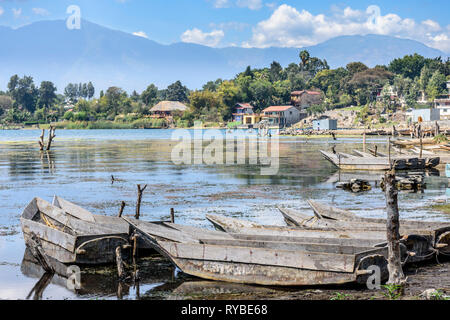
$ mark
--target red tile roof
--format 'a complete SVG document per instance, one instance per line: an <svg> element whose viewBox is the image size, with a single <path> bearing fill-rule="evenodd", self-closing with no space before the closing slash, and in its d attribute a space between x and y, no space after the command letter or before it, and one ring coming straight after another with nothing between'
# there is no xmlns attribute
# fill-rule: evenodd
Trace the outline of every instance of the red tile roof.
<svg viewBox="0 0 450 320"><path fill-rule="evenodd" d="M253 105L252 107L249 103L237 103L237 105L238 105L242 108L249 108L253 109ZM238 109L240 108L235 108Z"/></svg>
<svg viewBox="0 0 450 320"><path fill-rule="evenodd" d="M287 110L291 108L295 108L294 107L290 105L288 106L271 106L263 110L264 114L266 112L282 112Z"/></svg>
<svg viewBox="0 0 450 320"><path fill-rule="evenodd" d="M290 94L293 95L301 95L305 93L311 95L319 95L322 93L315 91L309 91L305 90L303 91L294 91Z"/></svg>

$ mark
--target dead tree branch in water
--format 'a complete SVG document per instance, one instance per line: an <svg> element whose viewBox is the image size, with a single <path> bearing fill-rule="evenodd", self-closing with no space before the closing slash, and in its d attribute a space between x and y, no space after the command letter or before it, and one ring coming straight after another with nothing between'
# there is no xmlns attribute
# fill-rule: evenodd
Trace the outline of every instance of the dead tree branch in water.
<svg viewBox="0 0 450 320"><path fill-rule="evenodd" d="M142 189L140 184L137 185L138 191L138 195L137 199L136 210L135 219L137 219L138 220L140 216L140 210L142 195L145 190L147 187L147 185L145 185Z"/></svg>

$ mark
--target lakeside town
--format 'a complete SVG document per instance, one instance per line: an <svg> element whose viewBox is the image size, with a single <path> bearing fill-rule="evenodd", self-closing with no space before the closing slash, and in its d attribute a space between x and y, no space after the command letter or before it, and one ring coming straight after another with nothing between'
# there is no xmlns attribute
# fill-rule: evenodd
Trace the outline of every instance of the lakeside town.
<svg viewBox="0 0 450 320"><path fill-rule="evenodd" d="M39 88L28 75L21 78L17 75L11 76L6 92L0 92L0 123L3 128L45 128L51 125L57 128L75 129L166 128L188 128L193 126L194 121L202 121L205 127L240 128L257 128L261 122L272 128L282 129L286 128L311 129L315 131L345 129L384 129L393 127L406 128L413 123L446 120L450 115L450 60L443 61L440 57L431 59L415 54L393 60L389 65L370 68L360 62L349 63L345 68L330 69L326 61L310 55L308 51L300 51L298 63L292 63L284 69L276 60L269 67L262 69L253 69L249 66L246 70L230 80L219 79L207 82L201 90L190 90L178 81L161 90L151 83L140 95L135 90L130 94L118 87L111 87L99 93L99 98L95 98L96 89L92 83L68 84L63 94L57 93L57 89L51 81L42 81Z"/></svg>
<svg viewBox="0 0 450 320"><path fill-rule="evenodd" d="M147 313L161 311L169 318L276 318L291 306L296 312L311 300L332 301L420 301L446 308L450 295L450 27L441 2L426 5L395 3L382 0L368 6L294 1L268 3L262 0L155 1L107 1L103 3L81 0L77 2L0 1L0 39L7 49L0 53L0 177L0 300L86 300L98 307L98 300L139 300ZM283 300L277 310L269 300ZM176 300L172 306L159 300Z"/></svg>

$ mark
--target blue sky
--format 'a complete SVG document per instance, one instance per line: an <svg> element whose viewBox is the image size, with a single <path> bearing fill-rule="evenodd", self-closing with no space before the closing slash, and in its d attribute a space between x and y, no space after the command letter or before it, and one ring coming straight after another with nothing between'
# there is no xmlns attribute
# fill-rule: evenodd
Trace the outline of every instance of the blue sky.
<svg viewBox="0 0 450 320"><path fill-rule="evenodd" d="M79 5L82 18L101 25L145 37L166 44L183 41L218 47L230 46L259 47L277 46L286 47L299 47L313 45L337 36L346 35L376 33L417 40L448 53L450 52L450 19L448 15L448 0L390 0L374 1L356 0L350 1L256 0L93 0L0 0L0 25L18 27L35 21L53 19L67 19L66 9L70 5Z"/></svg>

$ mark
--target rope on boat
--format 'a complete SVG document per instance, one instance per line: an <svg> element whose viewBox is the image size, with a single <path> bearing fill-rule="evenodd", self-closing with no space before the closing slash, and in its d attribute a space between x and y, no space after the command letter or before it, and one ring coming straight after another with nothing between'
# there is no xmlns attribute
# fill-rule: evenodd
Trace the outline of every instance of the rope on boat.
<svg viewBox="0 0 450 320"><path fill-rule="evenodd" d="M60 230L60 229L49 220L48 220L46 216L41 212L40 215L41 217L44 221L47 226L53 229Z"/></svg>

